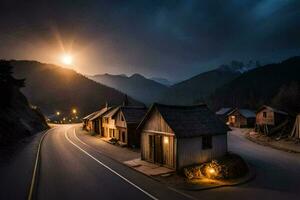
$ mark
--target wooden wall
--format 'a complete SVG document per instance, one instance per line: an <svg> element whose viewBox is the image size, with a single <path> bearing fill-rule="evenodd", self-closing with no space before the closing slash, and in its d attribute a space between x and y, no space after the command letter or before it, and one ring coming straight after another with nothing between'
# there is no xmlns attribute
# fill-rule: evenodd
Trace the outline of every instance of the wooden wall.
<svg viewBox="0 0 300 200"><path fill-rule="evenodd" d="M274 112L267 109L262 109L261 111L256 114L256 124L259 125L274 125L275 123L274 117ZM266 112L266 117L263 116L263 113Z"/></svg>
<svg viewBox="0 0 300 200"><path fill-rule="evenodd" d="M241 127L246 127L247 125L247 119L241 115L238 111L236 111L234 112L228 116L228 121L230 125L231 126L240 128ZM235 122L232 121L232 117L230 116L235 116Z"/></svg>
<svg viewBox="0 0 300 200"><path fill-rule="evenodd" d="M117 126L126 128L126 122L123 114L120 109L116 115L115 120L116 127ZM124 121L120 120L122 119L123 116Z"/></svg>
<svg viewBox="0 0 300 200"><path fill-rule="evenodd" d="M142 159L147 161L163 165L164 166L171 168L176 168L176 140L175 136L162 134L160 133L146 132L142 132L141 139L142 144L141 145L141 154ZM150 148L150 140L149 142L150 137L148 136L153 136L153 141L154 143L155 137L161 137L162 143L162 161L163 162L159 163L155 159L156 150L155 152L154 148L152 152L151 153L152 148ZM149 155L152 154L152 156ZM167 141L169 142L164 142Z"/></svg>
<svg viewBox="0 0 300 200"><path fill-rule="evenodd" d="M151 155L150 149L151 149L149 145L150 144L149 137L150 135L154 137L161 136L162 143L162 147L163 151L162 154L164 166L172 168L176 168L176 139L174 134L172 130L165 121L157 110L154 110L150 117L147 121L141 133L141 156L143 160L146 160L151 162L155 162L155 160L150 159L150 153ZM168 138L168 142L165 142L165 138ZM153 151L152 154L156 154Z"/></svg>
<svg viewBox="0 0 300 200"><path fill-rule="evenodd" d="M181 169L183 167L195 164L203 163L222 156L226 154L227 152L227 134L223 134L225 135L220 135L212 136L212 149L210 149L202 150L202 137L201 137L178 139L177 144L177 149L178 169Z"/></svg>

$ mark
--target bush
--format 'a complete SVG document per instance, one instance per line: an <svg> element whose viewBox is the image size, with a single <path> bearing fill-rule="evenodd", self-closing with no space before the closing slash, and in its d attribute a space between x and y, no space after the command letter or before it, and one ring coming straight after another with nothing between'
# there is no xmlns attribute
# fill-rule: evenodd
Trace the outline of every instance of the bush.
<svg viewBox="0 0 300 200"><path fill-rule="evenodd" d="M113 144L117 144L118 143L118 139L114 138L112 138L108 141Z"/></svg>
<svg viewBox="0 0 300 200"><path fill-rule="evenodd" d="M248 167L244 160L239 156L235 154L228 154L222 157L203 164L190 167L184 168L184 174L188 179L199 178L203 178L203 177L215 179L232 179L241 177L245 175L248 171Z"/></svg>

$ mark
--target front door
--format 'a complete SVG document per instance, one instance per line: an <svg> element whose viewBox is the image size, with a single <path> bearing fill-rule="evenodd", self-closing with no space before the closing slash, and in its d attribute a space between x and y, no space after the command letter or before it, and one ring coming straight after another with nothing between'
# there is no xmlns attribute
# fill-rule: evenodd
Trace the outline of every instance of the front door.
<svg viewBox="0 0 300 200"><path fill-rule="evenodd" d="M164 164L163 153L162 137L161 135L156 135L154 138L154 147L155 151L154 156L154 161L155 163Z"/></svg>

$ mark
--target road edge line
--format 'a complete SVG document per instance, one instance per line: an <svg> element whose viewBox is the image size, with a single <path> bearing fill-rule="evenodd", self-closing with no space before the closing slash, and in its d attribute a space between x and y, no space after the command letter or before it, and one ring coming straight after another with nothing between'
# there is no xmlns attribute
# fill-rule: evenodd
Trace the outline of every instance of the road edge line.
<svg viewBox="0 0 300 200"><path fill-rule="evenodd" d="M41 145L45 137L49 131L54 129L56 128L52 128L48 130L42 135L42 137L40 139L37 152L36 155L36 157L33 171L31 180L30 187L28 195L27 200L32 200L33 195L34 187L36 183L37 170L39 163L40 157Z"/></svg>
<svg viewBox="0 0 300 200"><path fill-rule="evenodd" d="M132 182L117 172L113 169L108 166L100 161L96 158L83 149L72 141L70 139L67 134L67 130L65 130L65 138L74 146L91 158L99 164L101 165L123 180L131 185L137 189L142 192L149 197L154 200L158 200L158 198L157 198L141 188L137 185Z"/></svg>
<svg viewBox="0 0 300 200"><path fill-rule="evenodd" d="M143 173L131 167L130 167L122 162L105 153L100 151L92 146L84 142L77 136L76 132L76 128L74 126L74 132L75 140L76 138L79 142L95 151L100 154L101 154L107 158L111 159L112 160L121 164L129 169L130 169L144 176L162 184L165 184L159 180L155 178L150 175L150 176ZM195 200L195 197L192 196L178 190L181 188L177 188L177 189L169 185L166 185L167 188L177 193L190 199Z"/></svg>

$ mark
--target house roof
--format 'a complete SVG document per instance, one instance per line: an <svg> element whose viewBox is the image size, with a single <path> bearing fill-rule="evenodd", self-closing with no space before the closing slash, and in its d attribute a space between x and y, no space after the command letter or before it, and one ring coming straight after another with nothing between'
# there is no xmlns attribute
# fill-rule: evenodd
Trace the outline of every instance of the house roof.
<svg viewBox="0 0 300 200"><path fill-rule="evenodd" d="M122 112L127 123L140 123L142 120L144 116L147 112L147 111L146 107L142 107L128 106L123 106L120 108Z"/></svg>
<svg viewBox="0 0 300 200"><path fill-rule="evenodd" d="M238 111L243 117L248 118L255 118L256 116L255 112L253 110L247 109L239 109L237 108L235 109L226 115L230 115L236 111Z"/></svg>
<svg viewBox="0 0 300 200"><path fill-rule="evenodd" d="M289 114L285 112L277 109L269 106L264 105L260 107L256 112L257 113L264 109L266 109L274 112L277 113L285 115L287 115Z"/></svg>
<svg viewBox="0 0 300 200"><path fill-rule="evenodd" d="M205 135L211 135L226 134L229 129L205 104L190 106L184 106L166 105L154 103L151 107L137 129L141 129L151 114L154 109L157 109L158 111L169 126L174 132L175 136L179 138L184 138L195 137Z"/></svg>
<svg viewBox="0 0 300 200"><path fill-rule="evenodd" d="M228 113L234 109L232 108L222 108L215 113L218 115L224 115Z"/></svg>
<svg viewBox="0 0 300 200"><path fill-rule="evenodd" d="M117 112L120 108L122 106L118 106L116 107L111 109L104 115L102 116L104 117L108 117L106 118L110 117L113 117L116 112L117 114Z"/></svg>
<svg viewBox="0 0 300 200"><path fill-rule="evenodd" d="M105 107L95 113L89 120L93 120L99 117L100 117L113 108L111 107Z"/></svg>
<svg viewBox="0 0 300 200"><path fill-rule="evenodd" d="M94 112L84 117L83 120L88 120L94 116L94 115L98 113L96 112L98 111Z"/></svg>

